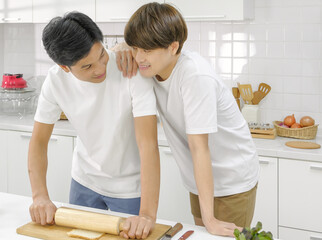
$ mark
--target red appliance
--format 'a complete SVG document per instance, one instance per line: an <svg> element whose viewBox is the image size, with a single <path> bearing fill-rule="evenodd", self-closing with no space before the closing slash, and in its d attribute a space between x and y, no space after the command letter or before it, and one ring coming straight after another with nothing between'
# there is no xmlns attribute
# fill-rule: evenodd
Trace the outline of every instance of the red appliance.
<svg viewBox="0 0 322 240"><path fill-rule="evenodd" d="M27 82L22 78L23 76L23 74L13 74L5 73L3 76L2 84L1 87L5 89L19 89L26 88L27 86Z"/></svg>
<svg viewBox="0 0 322 240"><path fill-rule="evenodd" d="M0 89L0 114L14 115L18 115L21 119L21 117L26 114L34 113L37 99L37 95L35 91L35 88L31 88L27 86L27 81L23 79L23 74L14 74L4 73L2 83Z"/></svg>

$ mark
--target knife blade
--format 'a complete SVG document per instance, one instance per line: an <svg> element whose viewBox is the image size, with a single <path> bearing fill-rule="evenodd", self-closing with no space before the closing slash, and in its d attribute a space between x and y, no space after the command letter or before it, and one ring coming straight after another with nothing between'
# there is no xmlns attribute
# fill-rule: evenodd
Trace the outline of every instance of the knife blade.
<svg viewBox="0 0 322 240"><path fill-rule="evenodd" d="M182 235L179 239L180 240L186 240L189 236L193 234L194 232L195 231L192 230L188 231Z"/></svg>
<svg viewBox="0 0 322 240"><path fill-rule="evenodd" d="M169 240L178 232L183 228L183 225L181 223L177 223L176 225L169 229L161 239L162 240Z"/></svg>

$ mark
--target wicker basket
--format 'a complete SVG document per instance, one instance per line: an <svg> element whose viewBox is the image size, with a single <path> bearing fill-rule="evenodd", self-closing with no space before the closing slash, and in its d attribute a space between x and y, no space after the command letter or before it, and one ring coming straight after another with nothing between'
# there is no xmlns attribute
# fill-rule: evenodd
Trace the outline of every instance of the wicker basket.
<svg viewBox="0 0 322 240"><path fill-rule="evenodd" d="M303 139L314 139L316 136L318 128L318 124L312 126L301 128L287 128L279 126L279 124L282 122L280 121L275 121L273 122L276 129L277 133L278 136L294 138Z"/></svg>

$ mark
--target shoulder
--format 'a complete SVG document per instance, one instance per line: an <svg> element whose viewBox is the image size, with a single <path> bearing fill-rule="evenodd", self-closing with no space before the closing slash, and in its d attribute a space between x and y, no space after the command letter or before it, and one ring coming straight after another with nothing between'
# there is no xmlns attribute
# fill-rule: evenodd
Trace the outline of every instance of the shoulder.
<svg viewBox="0 0 322 240"><path fill-rule="evenodd" d="M178 61L176 69L177 73L176 74L176 78L179 78L181 84L184 84L188 82L200 80L198 81L208 81L213 82L214 80L218 80L218 78L213 68L210 63L204 58L197 53L193 52L185 51L183 51Z"/></svg>
<svg viewBox="0 0 322 240"><path fill-rule="evenodd" d="M64 71L60 66L56 65L52 66L48 71L47 78L48 80L59 79L63 79L68 78L68 76L69 74Z"/></svg>
<svg viewBox="0 0 322 240"><path fill-rule="evenodd" d="M177 65L177 69L179 73L184 74L185 77L202 75L214 75L214 70L211 65L209 61L202 57L199 53L187 51L183 51L178 61Z"/></svg>
<svg viewBox="0 0 322 240"><path fill-rule="evenodd" d="M143 88L149 87L149 88L153 87L153 81L155 81L151 78L143 77L138 70L137 74L130 79L129 80L131 86L134 87L132 86L139 87L145 87Z"/></svg>
<svg viewBox="0 0 322 240"><path fill-rule="evenodd" d="M116 58L116 54L115 52L108 49L106 49L106 51L108 55L109 61L108 59L108 64L112 65L115 69L115 67L117 68Z"/></svg>
<svg viewBox="0 0 322 240"><path fill-rule="evenodd" d="M49 69L45 80L42 88L58 89L65 88L71 81L68 80L72 77L72 74L70 73L66 73L60 66L56 65L54 65Z"/></svg>

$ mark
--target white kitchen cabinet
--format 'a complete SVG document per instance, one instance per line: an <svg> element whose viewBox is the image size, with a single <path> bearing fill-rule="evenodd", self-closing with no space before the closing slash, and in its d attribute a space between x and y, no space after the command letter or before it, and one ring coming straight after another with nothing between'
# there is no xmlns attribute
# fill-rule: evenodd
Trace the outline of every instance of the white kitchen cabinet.
<svg viewBox="0 0 322 240"><path fill-rule="evenodd" d="M279 230L279 239L286 240L322 240L322 233L317 233L313 232L303 231L295 229L280 227Z"/></svg>
<svg viewBox="0 0 322 240"><path fill-rule="evenodd" d="M253 219L251 226L255 226L258 221L262 222L264 230L272 232L273 236L276 237L278 236L278 163L277 158L265 157L259 156L260 166L260 178L258 184L256 200L255 211Z"/></svg>
<svg viewBox="0 0 322 240"><path fill-rule="evenodd" d="M89 16L93 20L95 21L95 0L70 0L66 1L60 0L33 0L33 23L47 23L53 18L57 16L63 16L66 12L77 11L81 12Z"/></svg>
<svg viewBox="0 0 322 240"><path fill-rule="evenodd" d="M7 140L8 132L3 130L0 130L0 192L7 192L7 149L8 145L7 144Z"/></svg>
<svg viewBox="0 0 322 240"><path fill-rule="evenodd" d="M170 3L177 7L181 12L184 17L187 21L218 20L227 21L253 19L254 17L254 0L197 0L199 1L191 0L165 0L166 3Z"/></svg>
<svg viewBox="0 0 322 240"><path fill-rule="evenodd" d="M4 0L0 1L0 23L31 23L32 21L32 0Z"/></svg>
<svg viewBox="0 0 322 240"><path fill-rule="evenodd" d="M152 2L158 2L162 3L165 1L161 0L152 1L150 0L117 0L119 1L111 0L96 0L96 22L127 22L131 16L138 8L147 3Z"/></svg>
<svg viewBox="0 0 322 240"><path fill-rule="evenodd" d="M71 167L73 151L73 137L59 136L52 135L48 147L48 158L47 181L47 185L49 192L50 198L55 201L64 202L68 202L71 177ZM27 196L31 196L31 190L28 173L28 154L29 142L32 134L28 132L10 131L9 130L7 138L8 145L7 146L7 192Z"/></svg>
<svg viewBox="0 0 322 240"><path fill-rule="evenodd" d="M322 186L321 188L322 180L322 163L320 162L303 161L290 159L279 159L279 225L283 227L295 228L296 229L314 232L322 233Z"/></svg>
<svg viewBox="0 0 322 240"><path fill-rule="evenodd" d="M184 187L182 182L180 173L176 163L172 155L171 151L169 147L159 147L160 154L161 168L161 182L159 203L158 214L158 218L168 220L180 222L185 223L194 224L193 218L191 213L189 193Z"/></svg>

